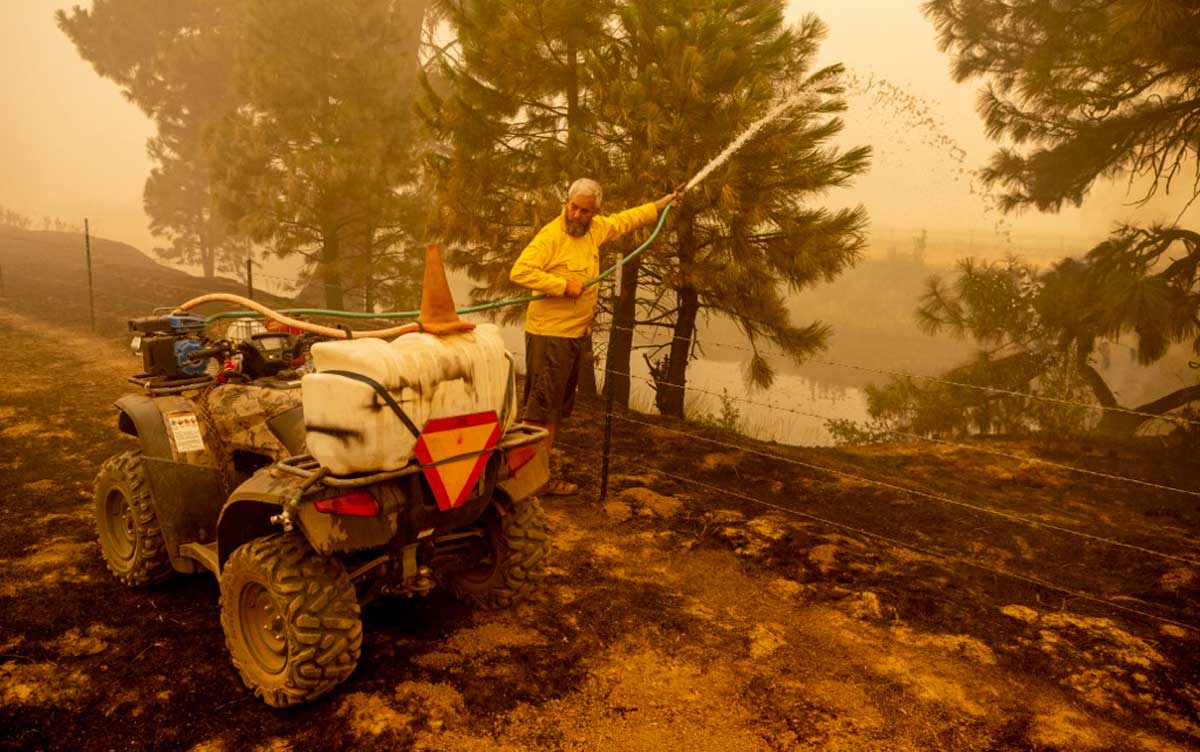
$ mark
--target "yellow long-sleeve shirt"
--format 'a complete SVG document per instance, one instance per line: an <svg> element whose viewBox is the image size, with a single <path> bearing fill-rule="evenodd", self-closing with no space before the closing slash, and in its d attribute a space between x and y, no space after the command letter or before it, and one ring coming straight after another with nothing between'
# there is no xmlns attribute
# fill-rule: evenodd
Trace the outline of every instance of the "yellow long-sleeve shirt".
<svg viewBox="0 0 1200 752"><path fill-rule="evenodd" d="M551 297L529 302L526 315L526 332L533 334L562 337L579 337L587 333L594 317L598 294L598 286L586 287L579 298L563 297L568 280L575 279L582 281L596 276L600 271L599 245L654 221L658 214L654 203L648 203L610 216L598 215L592 218L588 231L583 236L573 237L566 232L564 213L543 227L519 256L510 273L510 279L518 284Z"/></svg>

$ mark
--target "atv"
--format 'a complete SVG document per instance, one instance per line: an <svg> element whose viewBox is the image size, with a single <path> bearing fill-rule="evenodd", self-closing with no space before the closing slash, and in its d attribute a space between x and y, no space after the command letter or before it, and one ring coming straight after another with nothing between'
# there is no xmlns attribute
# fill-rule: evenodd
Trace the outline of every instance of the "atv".
<svg viewBox="0 0 1200 752"><path fill-rule="evenodd" d="M221 622L230 656L245 685L270 706L283 707L311 701L349 678L360 658L363 636L360 606L378 596L424 596L440 584L485 609L508 608L535 590L549 545L546 520L534 494L549 480L545 430L493 414L494 436L470 451L441 459L419 452L403 467L335 474L308 452L301 382L307 371L305 352L323 339L292 330L254 331L240 341L216 338L201 318L176 312L129 321L143 364L142 373L128 379L140 389L116 401L119 429L139 443L104 462L95 480L94 511L102 556L116 579L132 587L162 582L175 574L207 570L219 579ZM435 423L448 432L447 447L475 421L443 416L427 422L421 434L432 439ZM472 471L458 494L446 494L446 481L437 474L455 463ZM512 371L502 412L509 411ZM385 389L380 399L396 404Z"/></svg>

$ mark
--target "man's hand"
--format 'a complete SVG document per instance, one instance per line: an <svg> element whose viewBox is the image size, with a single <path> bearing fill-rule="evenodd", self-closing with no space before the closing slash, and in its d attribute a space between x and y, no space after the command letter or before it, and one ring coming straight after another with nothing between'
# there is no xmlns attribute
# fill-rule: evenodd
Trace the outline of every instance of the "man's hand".
<svg viewBox="0 0 1200 752"><path fill-rule="evenodd" d="M584 287L583 281L575 279L571 279L567 281L563 296L571 298L576 298L580 297L583 291Z"/></svg>
<svg viewBox="0 0 1200 752"><path fill-rule="evenodd" d="M679 197L679 191L674 191L671 193L666 195L654 202L657 211L661 212L668 203L675 200Z"/></svg>

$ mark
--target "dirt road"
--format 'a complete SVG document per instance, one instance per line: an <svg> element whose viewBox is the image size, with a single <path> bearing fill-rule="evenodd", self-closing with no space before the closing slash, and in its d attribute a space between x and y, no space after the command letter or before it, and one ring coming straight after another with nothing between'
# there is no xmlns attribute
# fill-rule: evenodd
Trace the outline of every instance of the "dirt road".
<svg viewBox="0 0 1200 752"><path fill-rule="evenodd" d="M798 454L792 465L678 434L694 428L677 424L619 426L617 473L608 505L596 502L592 448L598 445L597 416L584 413L564 435L566 475L583 486L578 497L545 501L554 529L553 560L544 593L511 613L475 613L443 593L424 600L375 603L365 610L366 642L357 672L337 692L310 706L282 712L264 707L241 686L224 650L213 578L197 575L147 589L127 590L106 574L94 540L90 509L91 477L104 458L128 446L110 409L135 361L109 343L23 317L0 306L0 348L6 364L0 390L0 468L5 479L0 520L0 749L198 749L664 750L1185 749L1200 747L1198 668L1197 608L1197 498L1144 491L1120 495L1107 485L1005 460L906 448ZM818 456L853 473L861 464L1044 524L1031 526L890 491L796 465ZM1057 528L1089 530L1176 557L1167 559L1056 533ZM1090 457L1097 466L1148 473L1151 463L1109 453ZM784 510L792 509L843 524L839 529ZM1091 593L1123 610L1065 592Z"/></svg>

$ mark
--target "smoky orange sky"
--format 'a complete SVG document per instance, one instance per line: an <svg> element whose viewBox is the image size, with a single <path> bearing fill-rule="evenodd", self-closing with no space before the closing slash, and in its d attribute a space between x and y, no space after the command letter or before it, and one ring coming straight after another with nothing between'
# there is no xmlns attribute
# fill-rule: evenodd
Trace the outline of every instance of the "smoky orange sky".
<svg viewBox="0 0 1200 752"><path fill-rule="evenodd" d="M1051 215L1030 212L1002 217L986 208L985 198L972 190L971 172L984 163L995 146L987 141L974 107L979 83L955 84L949 76L949 58L937 49L932 25L921 15L918 0L792 0L788 10L790 20L812 11L825 21L830 31L820 53L820 64L844 63L853 76L843 144L870 143L875 149L872 169L851 188L828 195L830 206L864 203L870 213L873 238L905 238L925 228L933 234L969 233L983 241L1006 229L1016 238L1056 238L1064 253L1080 252L1118 220L1174 220L1186 202L1181 191L1139 210L1128 205L1134 198L1122 183L1097 187L1082 207ZM8 74L0 87L0 204L32 217L39 226L43 216L80 224L88 216L95 234L129 243L147 252L155 246L142 207L142 187L149 168L144 145L154 128L135 106L125 100L115 85L97 75L54 24L54 10L69 6L58 0L0 0L0 63ZM1200 207L1192 207L1188 216L1193 224L1200 223Z"/></svg>

